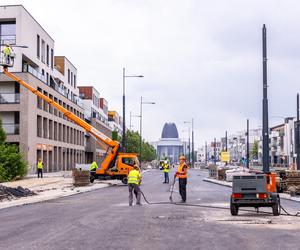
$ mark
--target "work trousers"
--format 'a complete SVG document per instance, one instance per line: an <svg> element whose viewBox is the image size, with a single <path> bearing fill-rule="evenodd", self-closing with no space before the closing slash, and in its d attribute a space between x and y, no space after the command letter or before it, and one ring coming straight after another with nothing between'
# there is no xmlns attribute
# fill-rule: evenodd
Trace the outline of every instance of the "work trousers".
<svg viewBox="0 0 300 250"><path fill-rule="evenodd" d="M42 179L43 177L43 170L38 168L37 170L38 174L38 178L40 178L40 174Z"/></svg>
<svg viewBox="0 0 300 250"><path fill-rule="evenodd" d="M186 192L187 178L179 178L179 192L182 198L182 201L185 202L186 200Z"/></svg>
<svg viewBox="0 0 300 250"><path fill-rule="evenodd" d="M10 56L8 55L3 56L5 57L5 63L9 65L10 63Z"/></svg>
<svg viewBox="0 0 300 250"><path fill-rule="evenodd" d="M169 173L168 172L164 172L164 179L165 177L164 183L169 183Z"/></svg>
<svg viewBox="0 0 300 250"><path fill-rule="evenodd" d="M139 185L135 184L128 184L129 196L129 205L131 206L133 203L133 190L136 195L136 204L141 204L141 193Z"/></svg>

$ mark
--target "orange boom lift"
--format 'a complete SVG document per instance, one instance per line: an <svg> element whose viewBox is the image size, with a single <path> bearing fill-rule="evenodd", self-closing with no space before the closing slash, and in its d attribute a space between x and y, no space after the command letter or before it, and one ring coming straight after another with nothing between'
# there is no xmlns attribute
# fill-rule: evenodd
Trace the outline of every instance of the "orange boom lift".
<svg viewBox="0 0 300 250"><path fill-rule="evenodd" d="M119 153L120 143L111 139L88 123L54 101L12 73L8 71L8 67L13 67L13 61L11 65L4 63L0 63L3 67L3 73L10 78L15 81L54 107L61 112L68 118L86 130L90 134L94 137L97 142L101 145L101 142L108 146L105 158L104 159L101 164L97 164L100 166L96 171L91 171L90 180L92 182L96 179L117 179L121 180L125 185L127 182L127 176L132 169L134 164L140 165L137 154L133 153Z"/></svg>

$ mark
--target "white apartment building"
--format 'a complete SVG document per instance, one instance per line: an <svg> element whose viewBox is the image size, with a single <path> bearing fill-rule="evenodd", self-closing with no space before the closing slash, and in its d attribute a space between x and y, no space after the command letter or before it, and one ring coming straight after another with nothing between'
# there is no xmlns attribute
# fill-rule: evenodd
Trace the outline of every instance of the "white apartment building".
<svg viewBox="0 0 300 250"><path fill-rule="evenodd" d="M0 73L0 117L2 118L3 126L7 133L7 141L18 145L25 159L31 168L31 172L35 171L36 164L38 157L43 159L45 171L50 171L65 170L73 168L75 164L84 162L84 130L73 122L64 117L61 113L21 86L4 75ZM9 43L12 45L16 56L13 67L9 70L64 107L84 119L84 111L80 103L79 94L77 87L77 70L67 58L62 56L55 57L55 43L53 39L22 5L12 5L10 6L0 6L0 36L1 44ZM26 48L14 47L14 45L18 45L29 46Z"/></svg>

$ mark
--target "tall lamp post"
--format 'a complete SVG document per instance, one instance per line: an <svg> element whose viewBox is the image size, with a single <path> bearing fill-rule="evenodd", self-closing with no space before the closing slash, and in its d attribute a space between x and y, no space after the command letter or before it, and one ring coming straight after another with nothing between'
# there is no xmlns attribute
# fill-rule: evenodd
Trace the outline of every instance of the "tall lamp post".
<svg viewBox="0 0 300 250"><path fill-rule="evenodd" d="M126 122L125 113L126 115L125 110L125 78L128 77L136 77L141 78L145 76L141 75L126 75L125 72L125 68L123 68L123 125L122 142L122 151L125 152L126 150L126 127L125 120Z"/></svg>
<svg viewBox="0 0 300 250"><path fill-rule="evenodd" d="M132 113L130 110L130 117L129 130L130 128L130 131L133 126L131 120L132 122L132 117L140 117L140 115L132 115Z"/></svg>
<svg viewBox="0 0 300 250"><path fill-rule="evenodd" d="M192 124L192 166L194 166L194 122L193 117L191 121L184 121L184 123L188 123Z"/></svg>
<svg viewBox="0 0 300 250"><path fill-rule="evenodd" d="M140 155L139 153L140 157L140 162L142 158L142 105L145 104L155 104L155 102L145 102L144 103L143 98L141 95L140 106L140 149L139 147Z"/></svg>

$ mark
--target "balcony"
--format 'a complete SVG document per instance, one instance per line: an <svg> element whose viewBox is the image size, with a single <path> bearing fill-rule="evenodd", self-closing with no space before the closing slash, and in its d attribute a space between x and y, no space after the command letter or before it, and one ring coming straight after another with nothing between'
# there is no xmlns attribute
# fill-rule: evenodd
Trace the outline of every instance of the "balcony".
<svg viewBox="0 0 300 250"><path fill-rule="evenodd" d="M9 123L3 123L2 126L5 131L7 135L18 135L19 133L19 124Z"/></svg>
<svg viewBox="0 0 300 250"><path fill-rule="evenodd" d="M32 74L33 76L37 77L37 78L45 83L46 82L45 80L45 76L38 72L38 71L28 64L23 64L23 72L27 72Z"/></svg>
<svg viewBox="0 0 300 250"><path fill-rule="evenodd" d="M23 64L23 72L26 72L31 74L43 82L50 87L55 90L59 93L64 96L71 101L79 106L83 108L83 104L81 99L79 97L75 96L73 96L73 97L69 94L62 88L60 86L55 79L51 76L50 77L50 81L48 85L46 81L45 75L42 75L39 71L28 64Z"/></svg>
<svg viewBox="0 0 300 250"><path fill-rule="evenodd" d="M20 94L18 93L0 93L0 104L16 104L20 103Z"/></svg>

